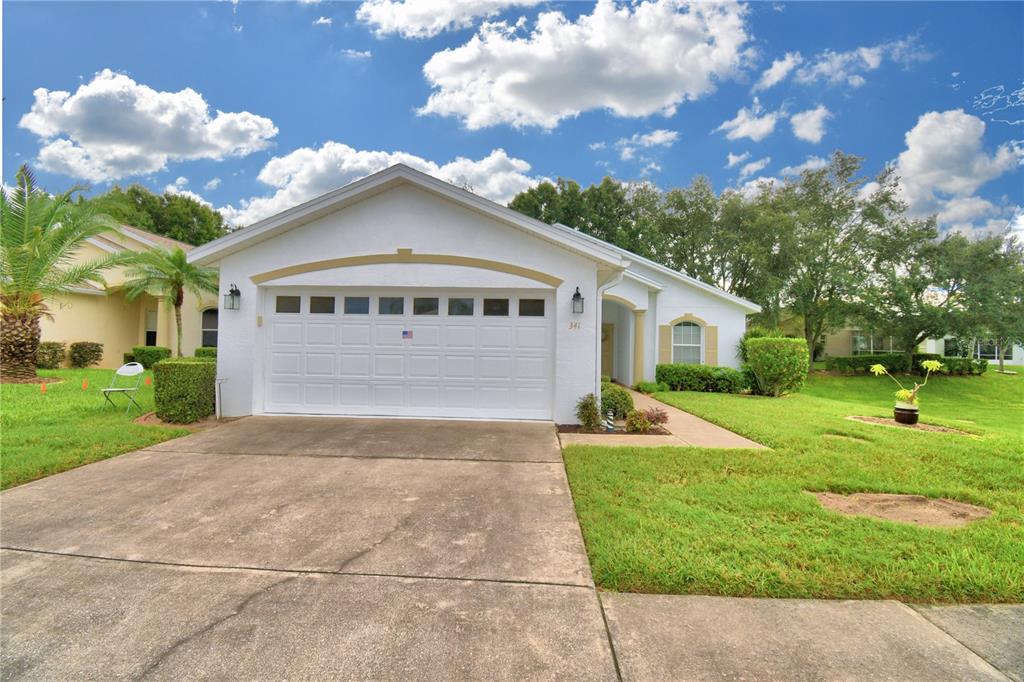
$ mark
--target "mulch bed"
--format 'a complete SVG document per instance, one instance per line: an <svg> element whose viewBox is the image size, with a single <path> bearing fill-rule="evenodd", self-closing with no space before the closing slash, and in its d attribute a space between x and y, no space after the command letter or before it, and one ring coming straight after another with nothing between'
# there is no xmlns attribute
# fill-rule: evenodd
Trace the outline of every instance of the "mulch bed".
<svg viewBox="0 0 1024 682"><path fill-rule="evenodd" d="M658 425L652 426L650 430L646 432L629 432L625 430L624 426L617 424L614 431L598 430L588 430L577 424L558 424L556 430L560 433L574 433L598 435L672 435L669 431L663 427Z"/></svg>
<svg viewBox="0 0 1024 682"><path fill-rule="evenodd" d="M182 428L193 432L197 432L209 429L217 426L225 421L223 419L219 421L213 416L188 424L182 424L167 422L156 416L155 412L150 412L137 417L134 421L134 423L150 426L158 426L168 428Z"/></svg>
<svg viewBox="0 0 1024 682"><path fill-rule="evenodd" d="M962 435L975 435L968 432L956 429L931 424L921 423L914 425L909 425L900 423L891 418L887 418L867 416L850 416L846 418L866 423L897 427L906 429L930 432L952 433Z"/></svg>

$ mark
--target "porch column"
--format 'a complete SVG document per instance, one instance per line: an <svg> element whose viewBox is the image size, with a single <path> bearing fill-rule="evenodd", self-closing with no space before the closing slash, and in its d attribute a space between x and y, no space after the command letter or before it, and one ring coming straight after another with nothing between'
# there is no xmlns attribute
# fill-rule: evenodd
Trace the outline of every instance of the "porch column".
<svg viewBox="0 0 1024 682"><path fill-rule="evenodd" d="M644 373L644 332L645 310L634 309L633 311L634 321L633 329L634 327L633 339L634 343L633 354L633 382L636 383L645 380Z"/></svg>
<svg viewBox="0 0 1024 682"><path fill-rule="evenodd" d="M176 352L174 341L174 331L172 318L173 314L173 308L168 302L166 297L157 297L157 334L156 345L171 348L172 354Z"/></svg>

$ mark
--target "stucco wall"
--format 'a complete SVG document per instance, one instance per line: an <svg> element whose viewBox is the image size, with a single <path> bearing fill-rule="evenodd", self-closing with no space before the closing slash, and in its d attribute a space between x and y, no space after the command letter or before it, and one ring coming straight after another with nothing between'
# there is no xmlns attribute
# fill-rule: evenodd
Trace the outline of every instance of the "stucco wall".
<svg viewBox="0 0 1024 682"><path fill-rule="evenodd" d="M594 262L542 241L515 228L408 185L398 186L224 258L220 263L222 295L233 282L241 291L241 310L221 312L217 375L222 381L222 411L227 417L262 412L263 398L264 328L258 325L258 316L262 314L262 290L249 277L276 269L334 258L396 253L397 249L412 249L414 254L449 254L497 261L535 270L564 280L555 290L555 321L556 335L554 419L560 422L575 422L575 400L595 389L597 348L597 268ZM406 262L400 266L409 281L436 281L436 268ZM571 315L571 298L577 286L587 301L584 315ZM452 270L453 286L458 286L459 273Z"/></svg>

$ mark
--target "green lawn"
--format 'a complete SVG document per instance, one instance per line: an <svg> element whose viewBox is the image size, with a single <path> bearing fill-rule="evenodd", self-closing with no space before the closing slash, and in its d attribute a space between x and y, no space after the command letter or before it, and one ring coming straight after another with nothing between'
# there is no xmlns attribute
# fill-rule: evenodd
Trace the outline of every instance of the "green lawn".
<svg viewBox="0 0 1024 682"><path fill-rule="evenodd" d="M981 377L933 377L922 393L922 420L969 430L977 436L916 432L849 421L847 415L891 416L893 386L887 378L813 375L803 393L780 399L685 392L660 394L656 397L772 447L771 451L685 449L681 448L642 449L575 446L565 450L566 465L595 578L600 588L623 591L781 597L892 598L920 602L1024 602L1024 374L1007 376L989 373ZM960 500L993 508L993 516L956 530L932 529L866 518L848 517L823 509L807 491L912 493Z"/></svg>
<svg viewBox="0 0 1024 682"><path fill-rule="evenodd" d="M116 410L105 404L101 392L111 381L113 370L87 369L43 370L41 374L63 377L63 383L49 384L44 394L38 384L0 385L0 487L6 488L186 434L187 430L134 424L138 411L125 415L124 408ZM136 398L145 411L153 411L153 387L143 383ZM88 380L88 389L82 390L83 378Z"/></svg>

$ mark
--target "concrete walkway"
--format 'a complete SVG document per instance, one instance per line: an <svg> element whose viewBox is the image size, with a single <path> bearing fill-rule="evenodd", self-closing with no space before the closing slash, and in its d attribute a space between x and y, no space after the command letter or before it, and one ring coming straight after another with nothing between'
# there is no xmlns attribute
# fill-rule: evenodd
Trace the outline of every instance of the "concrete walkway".
<svg viewBox="0 0 1024 682"><path fill-rule="evenodd" d="M671 435L607 434L559 433L559 437L563 446L574 445L600 445L614 447L678 447L683 446L707 448L732 448L765 449L762 445L682 410L659 401L649 396L626 388L632 396L635 408L643 410L652 407L664 409L668 413L669 421L664 425Z"/></svg>

